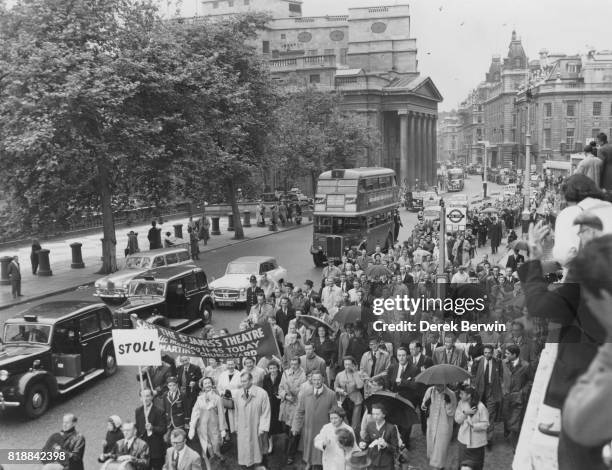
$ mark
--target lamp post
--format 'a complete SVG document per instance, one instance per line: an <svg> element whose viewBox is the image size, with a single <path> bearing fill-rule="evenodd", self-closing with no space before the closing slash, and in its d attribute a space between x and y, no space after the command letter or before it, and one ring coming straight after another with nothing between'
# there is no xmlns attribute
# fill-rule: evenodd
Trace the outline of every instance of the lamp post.
<svg viewBox="0 0 612 470"><path fill-rule="evenodd" d="M530 120L530 105L532 98L532 93L530 88L528 88L525 93L527 105L526 125L525 146L525 160L524 183L524 198L523 221L529 218L530 199L531 187L531 157L530 153L531 147Z"/></svg>
<svg viewBox="0 0 612 470"><path fill-rule="evenodd" d="M483 167L483 199L486 199L487 195L487 191L488 173L487 168L488 166L487 161L487 157L488 149L490 145L489 141L478 141L478 145L479 144L484 146Z"/></svg>

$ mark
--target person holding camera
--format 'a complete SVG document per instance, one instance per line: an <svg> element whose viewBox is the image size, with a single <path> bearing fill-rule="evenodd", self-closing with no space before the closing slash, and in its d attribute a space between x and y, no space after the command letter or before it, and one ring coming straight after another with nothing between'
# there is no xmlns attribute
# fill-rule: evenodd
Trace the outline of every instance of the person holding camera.
<svg viewBox="0 0 612 470"><path fill-rule="evenodd" d="M455 414L455 421L460 425L457 437L459 449L459 464L463 466L465 462L469 461L471 470L480 470L484 469L485 448L487 444L487 431L489 427L489 414L487 408L479 399L478 391L473 386L463 386L460 390L460 399Z"/></svg>

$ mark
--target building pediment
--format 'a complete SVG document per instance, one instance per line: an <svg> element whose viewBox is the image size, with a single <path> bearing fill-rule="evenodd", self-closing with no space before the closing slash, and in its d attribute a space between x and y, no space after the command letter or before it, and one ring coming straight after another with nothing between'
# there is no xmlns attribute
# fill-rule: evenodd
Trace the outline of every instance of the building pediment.
<svg viewBox="0 0 612 470"><path fill-rule="evenodd" d="M390 84L386 89L397 91L401 90L403 91L439 102L444 101L442 96L430 77L417 77L415 78L400 78Z"/></svg>

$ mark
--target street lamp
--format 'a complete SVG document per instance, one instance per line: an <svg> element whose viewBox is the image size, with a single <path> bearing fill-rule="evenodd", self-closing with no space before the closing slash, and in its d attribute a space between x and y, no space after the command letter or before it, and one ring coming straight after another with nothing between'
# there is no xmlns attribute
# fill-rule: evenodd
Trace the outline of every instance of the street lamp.
<svg viewBox="0 0 612 470"><path fill-rule="evenodd" d="M531 170L530 172L531 164L530 160L531 158L530 153L531 145L530 122L530 105L533 97L530 87L525 91L525 96L527 104L526 129L525 142L526 147L525 150L525 160L524 183L524 203L523 220L525 220L527 213L527 218L528 218L530 202L531 182Z"/></svg>
<svg viewBox="0 0 612 470"><path fill-rule="evenodd" d="M487 168L487 158L488 148L490 148L490 144L489 141L478 141L478 144L484 146L483 167L483 199L487 197L487 179L488 175Z"/></svg>

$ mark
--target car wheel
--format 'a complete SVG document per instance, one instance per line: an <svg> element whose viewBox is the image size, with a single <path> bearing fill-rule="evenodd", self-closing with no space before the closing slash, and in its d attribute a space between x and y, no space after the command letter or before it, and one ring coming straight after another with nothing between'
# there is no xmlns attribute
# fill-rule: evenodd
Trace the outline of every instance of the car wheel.
<svg viewBox="0 0 612 470"><path fill-rule="evenodd" d="M213 311L212 306L208 303L201 305L200 311L200 315L202 322L203 325L206 325L212 322Z"/></svg>
<svg viewBox="0 0 612 470"><path fill-rule="evenodd" d="M117 365L116 361L115 354L112 348L108 348L105 352L102 359L102 366L104 370L104 375L107 377L114 375L117 370Z"/></svg>
<svg viewBox="0 0 612 470"><path fill-rule="evenodd" d="M37 418L43 415L48 408L50 399L49 391L45 384L40 382L29 387L29 388L25 396L24 407L26 416L30 418Z"/></svg>

